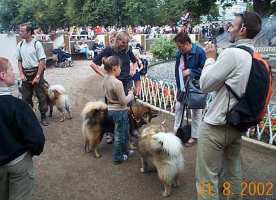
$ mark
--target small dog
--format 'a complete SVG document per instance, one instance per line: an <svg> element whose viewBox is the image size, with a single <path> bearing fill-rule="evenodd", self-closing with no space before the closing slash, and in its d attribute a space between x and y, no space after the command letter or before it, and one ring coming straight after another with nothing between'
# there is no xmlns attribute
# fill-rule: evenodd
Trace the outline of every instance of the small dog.
<svg viewBox="0 0 276 200"><path fill-rule="evenodd" d="M184 167L183 147L180 139L172 133L166 133L163 125L151 125L143 130L138 142L138 149L140 153L141 157L141 163L142 165L140 171L143 173L147 172L148 162L152 163L156 169L160 180L164 187L164 191L162 192L162 196L166 197L171 194L171 186L179 186L179 176Z"/></svg>
<svg viewBox="0 0 276 200"><path fill-rule="evenodd" d="M50 85L47 83L44 84L44 88L47 98L47 102L50 109L49 117L52 117L53 109L54 105L62 115L60 121L61 122L65 121L65 112L66 110L69 116L69 119L73 119L72 118L70 110L70 106L69 97L66 93L66 92L65 88L61 85Z"/></svg>
<svg viewBox="0 0 276 200"><path fill-rule="evenodd" d="M98 151L98 146L101 142L103 136L107 129L113 129L114 131L114 125L113 121L108 118L108 115L107 106L104 102L98 101L94 102L88 102L83 109L81 114L83 119L82 126L82 133L84 140L84 151L87 153L93 151L96 158L100 158L101 156L99 152Z"/></svg>

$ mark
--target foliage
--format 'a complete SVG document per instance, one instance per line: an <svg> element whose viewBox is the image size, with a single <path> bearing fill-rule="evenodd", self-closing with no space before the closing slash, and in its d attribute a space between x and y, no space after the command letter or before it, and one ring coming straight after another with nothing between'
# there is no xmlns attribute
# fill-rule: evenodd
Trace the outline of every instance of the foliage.
<svg viewBox="0 0 276 200"><path fill-rule="evenodd" d="M250 5L249 6L248 10L257 12L259 14L262 16L267 16L274 13L275 15L276 11L276 1L274 0L244 0L242 1L248 4L246 5ZM231 6L237 2L237 0L220 0L224 7L228 7Z"/></svg>
<svg viewBox="0 0 276 200"><path fill-rule="evenodd" d="M91 25L93 26L98 25L149 25L177 24L176 23L182 15L188 11L192 13L193 23L197 23L201 15L213 14L212 10L216 10L215 0L0 0L0 23L4 28L9 29L21 23L29 21L33 23L34 25L42 27L44 31L53 28L70 25L76 25L80 26Z"/></svg>
<svg viewBox="0 0 276 200"><path fill-rule="evenodd" d="M150 51L153 55L155 57L159 59L168 60L168 59L172 59L175 57L177 49L176 46L172 40L167 38L162 37L157 39L156 39L151 47Z"/></svg>
<svg viewBox="0 0 276 200"><path fill-rule="evenodd" d="M18 14L18 7L20 6L19 2L21 1L19 0L0 0L0 23L4 30L5 29L13 29L15 24L16 24L16 17Z"/></svg>

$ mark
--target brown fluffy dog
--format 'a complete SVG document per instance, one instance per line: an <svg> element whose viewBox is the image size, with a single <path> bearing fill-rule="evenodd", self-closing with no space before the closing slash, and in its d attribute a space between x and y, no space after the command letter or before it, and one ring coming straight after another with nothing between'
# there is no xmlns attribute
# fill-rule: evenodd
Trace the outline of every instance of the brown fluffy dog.
<svg viewBox="0 0 276 200"><path fill-rule="evenodd" d="M82 126L82 133L84 140L84 148L85 152L88 152L93 151L96 158L102 157L98 151L98 146L101 142L103 136L105 132L105 125L108 121L107 114L107 106L104 102L98 101L94 102L88 102L83 109L81 114L83 119Z"/></svg>
<svg viewBox="0 0 276 200"><path fill-rule="evenodd" d="M183 147L179 138L172 133L166 133L165 128L161 125L151 125L143 130L138 142L138 147L141 157L141 163L142 165L140 169L142 173L147 172L148 162L152 163L156 169L160 180L164 187L162 194L165 198L171 194L171 189L172 185L177 186L179 185L179 176L184 167Z"/></svg>
<svg viewBox="0 0 276 200"><path fill-rule="evenodd" d="M95 102L88 102L85 106L82 112L83 121L82 126L82 134L84 138L85 152L94 151L95 157L99 158L101 156L98 151L97 146L100 144L104 134L108 132L113 133L114 131L114 122L108 118L107 111L107 105L99 100ZM140 104L138 104L129 109L130 133L134 132L134 130L139 128L148 121L150 122L151 119L156 116L151 109ZM147 116L147 120L143 119Z"/></svg>

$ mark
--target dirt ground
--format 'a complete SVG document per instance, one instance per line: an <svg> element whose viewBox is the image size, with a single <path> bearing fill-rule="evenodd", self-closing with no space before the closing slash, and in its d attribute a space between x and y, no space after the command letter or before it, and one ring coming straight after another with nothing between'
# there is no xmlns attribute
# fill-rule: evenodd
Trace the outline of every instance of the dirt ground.
<svg viewBox="0 0 276 200"><path fill-rule="evenodd" d="M46 70L46 78L50 84L61 84L65 86L71 98L72 110L73 119L62 122L57 122L58 118L58 114L55 109L54 116L50 121L50 125L43 130L45 130L46 142L44 151L40 156L35 158L35 166L37 170L36 179L36 185L34 195L34 200L143 200L161 200L161 185L158 180L156 173L145 174L141 174L139 170L140 168L139 156L137 152L126 162L121 165L113 165L111 161L111 156L112 146L104 143L101 145L100 150L103 156L99 159L95 159L91 154L85 154L83 150L81 134L81 121L80 112L86 102L96 100L103 99L103 93L101 83L101 78L94 73L89 67L87 61L75 61L74 67L62 69L60 68L50 68ZM265 182L272 181L274 184L274 197L261 198L251 197L246 199L276 199L276 157L272 155L259 152L253 148L243 147L242 152L243 175L245 179ZM191 200L196 199L195 186L195 155L196 147L185 148L185 169L181 177L181 186L177 188L173 189L172 196L168 199L175 200ZM155 119L155 123L159 123L164 116L162 114L159 118Z"/></svg>

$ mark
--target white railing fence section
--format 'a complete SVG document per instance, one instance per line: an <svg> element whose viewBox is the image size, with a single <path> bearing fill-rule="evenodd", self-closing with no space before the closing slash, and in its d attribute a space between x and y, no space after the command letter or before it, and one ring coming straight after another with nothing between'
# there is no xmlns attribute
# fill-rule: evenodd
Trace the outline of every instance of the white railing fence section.
<svg viewBox="0 0 276 200"><path fill-rule="evenodd" d="M141 78L142 87L139 99L144 103L159 111L169 114L174 115L175 110L174 110L176 99L176 85L173 83L166 82L159 80L146 76ZM265 136L269 138L267 142L271 145L273 145L273 142L276 141L276 105L272 105L270 104L267 109L267 114L263 121L255 128L253 128L247 131L246 136L255 138L258 140L262 140L262 137Z"/></svg>

